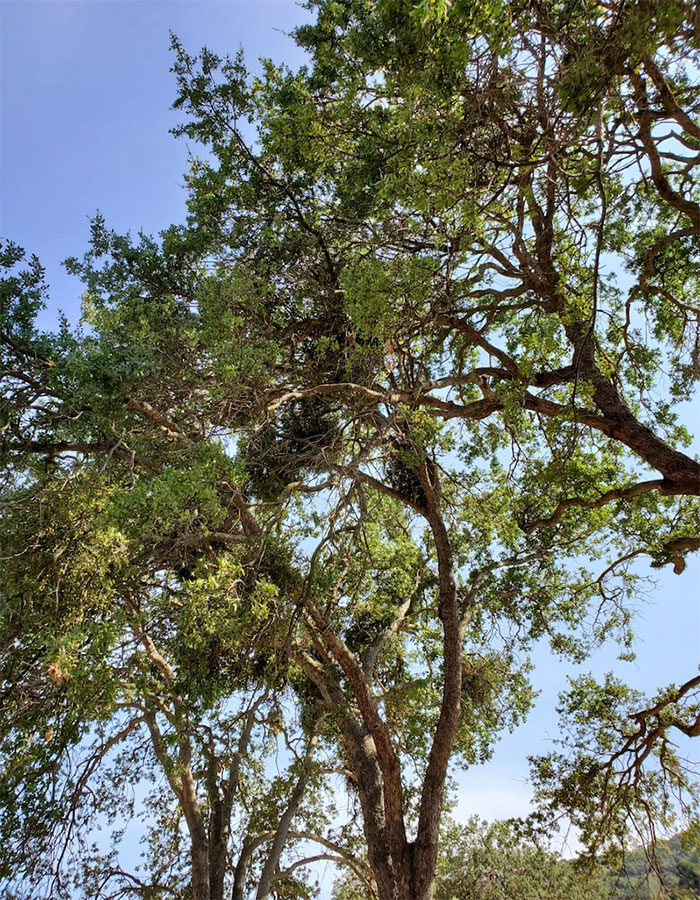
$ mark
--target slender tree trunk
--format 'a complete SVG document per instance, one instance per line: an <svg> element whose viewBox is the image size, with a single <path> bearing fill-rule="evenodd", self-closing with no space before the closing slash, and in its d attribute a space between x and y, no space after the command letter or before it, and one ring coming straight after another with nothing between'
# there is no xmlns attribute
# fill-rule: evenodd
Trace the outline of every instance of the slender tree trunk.
<svg viewBox="0 0 700 900"><path fill-rule="evenodd" d="M451 543L440 509L438 478L424 465L422 481L427 500L427 518L432 531L438 564L438 612L443 632L444 681L439 720L434 734L422 790L417 834L411 855L411 890L415 900L431 900L439 839L439 830L449 761L457 734L460 720L463 669L462 660L463 629L459 607Z"/></svg>
<svg viewBox="0 0 700 900"><path fill-rule="evenodd" d="M230 826L235 793L237 788L241 764L247 752L255 721L256 712L267 695L263 694L253 701L246 713L236 749L227 776L220 786L217 780L216 773L218 761L212 752L209 759L210 771L208 782L208 790L210 807L208 835L209 859L210 900L224 900L225 877L228 867L227 851L230 834ZM237 889L234 883L234 897ZM239 891L241 898L243 888Z"/></svg>
<svg viewBox="0 0 700 900"><path fill-rule="evenodd" d="M254 851L259 844L259 841L251 840L250 842L246 841L240 854L238 860L234 874L234 881L231 896L231 900L244 900L245 886L246 877L251 859Z"/></svg>
<svg viewBox="0 0 700 900"><path fill-rule="evenodd" d="M292 822L298 811L305 794L311 774L310 765L318 742L317 733L312 733L309 738L302 766L302 771L293 790L288 804L281 816L266 860L262 870L256 895L256 900L267 900L271 892L274 875L277 868L288 837Z"/></svg>
<svg viewBox="0 0 700 900"><path fill-rule="evenodd" d="M331 625L319 606L308 596L305 605L317 637L313 644L315 656L301 653L300 660L306 671L338 718L343 732L348 764L356 779L363 817L363 826L369 860L380 900L432 900L440 826L448 764L459 727L461 706L463 625L458 602L452 548L441 510L441 496L438 473L428 460L415 471L425 495L425 504L416 509L426 518L432 533L438 565L438 610L443 636L444 684L438 723L434 734L422 790L416 839L412 843L406 837L400 764L387 723L381 717L373 691L371 667L363 667ZM327 677L323 666L337 666L345 677L352 693L351 702L334 677Z"/></svg>

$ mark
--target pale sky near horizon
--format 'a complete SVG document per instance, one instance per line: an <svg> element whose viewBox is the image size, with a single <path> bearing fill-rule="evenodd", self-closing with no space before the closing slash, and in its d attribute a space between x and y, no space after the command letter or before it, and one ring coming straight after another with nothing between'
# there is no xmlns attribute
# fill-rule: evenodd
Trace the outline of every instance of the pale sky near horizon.
<svg viewBox="0 0 700 900"><path fill-rule="evenodd" d="M99 208L114 229L153 232L185 218L185 194L182 188L188 145L167 133L181 117L169 109L175 89L169 50L169 30L174 31L190 52L205 45L219 54L233 53L242 45L251 64L262 54L297 66L303 57L286 33L310 17L308 12L289 0L234 2L227 0L159 0L0 0L0 142L0 233L38 255L47 269L55 309L60 307L73 322L77 319L81 285L61 271L61 259L84 252L89 235L88 220ZM459 778L457 816L464 819L475 812L488 819L527 812L526 754L545 750L544 737L556 735L555 701L569 667L562 666L545 651L537 654L538 668L533 680L543 694L530 721L510 737L505 736L491 764ZM700 659L700 567L696 556L681 577L661 571L655 601L641 621L637 661L622 668L635 685L650 691L669 682L681 683L695 673ZM614 661L614 651L604 651L581 670L604 671Z"/></svg>

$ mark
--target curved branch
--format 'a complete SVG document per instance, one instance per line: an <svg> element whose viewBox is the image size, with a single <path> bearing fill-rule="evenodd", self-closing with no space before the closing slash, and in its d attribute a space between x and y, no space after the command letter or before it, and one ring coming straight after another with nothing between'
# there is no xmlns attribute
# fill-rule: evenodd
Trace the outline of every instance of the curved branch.
<svg viewBox="0 0 700 900"><path fill-rule="evenodd" d="M553 513L548 517L530 523L523 527L523 531L528 535L541 528L553 526L561 520L567 510L574 508L597 509L615 500L631 498L647 492L663 489L666 483L663 478L636 483L625 488L616 488L605 492L593 501L578 497L568 498L559 502Z"/></svg>

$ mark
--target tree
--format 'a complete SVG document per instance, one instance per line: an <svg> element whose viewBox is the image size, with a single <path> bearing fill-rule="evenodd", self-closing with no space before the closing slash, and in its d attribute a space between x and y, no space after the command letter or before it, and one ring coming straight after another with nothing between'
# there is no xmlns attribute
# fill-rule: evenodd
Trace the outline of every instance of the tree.
<svg viewBox="0 0 700 900"><path fill-rule="evenodd" d="M285 876L279 864L289 844L319 840L326 818L310 796L321 782L324 766L313 760L324 716L311 697L291 716L283 712L287 699L273 668L283 660L287 610L271 584L257 574L241 543L219 560L208 547L225 535L200 532L205 520L223 511L211 489L212 460L203 460L198 481L196 457L187 456L180 468L166 467L154 478L121 483L132 463L121 473L69 459L41 463L21 480L4 486L2 547L4 566L2 621L3 763L1 782L3 850L0 869L14 897L73 896L71 888L88 897L190 897L223 900L226 880L241 893L252 868L256 872L260 900ZM123 828L136 813L145 818L145 864L125 870L117 852ZM270 775L269 761L283 738L287 747L287 766ZM110 847L97 846L96 830L110 832Z"/></svg>
<svg viewBox="0 0 700 900"><path fill-rule="evenodd" d="M512 825L506 822L485 823L473 817L464 825L446 821L441 837L441 850L438 858L435 886L435 900L539 900L544 897L554 900L609 900L613 895L605 874L600 870L594 872L586 871L535 844L522 839ZM358 900L367 896L366 890L349 876L335 885L334 900Z"/></svg>
<svg viewBox="0 0 700 900"><path fill-rule="evenodd" d="M262 77L250 78L241 58L192 57L174 40L182 132L207 147L188 175L190 220L155 239L115 235L96 218L89 253L69 266L85 280L88 334L38 335L31 324L39 275L8 278L3 296L4 455L15 509L55 491L73 509L85 479L115 499L91 506L84 519L91 536L108 522L126 548L104 619L111 629L128 606L127 572L152 604L173 584L207 613L193 628L215 634L230 613L208 609L211 577L231 580L243 648L265 645L256 660L259 677L326 710L322 739L343 766L361 809L368 862L380 900L431 897L449 763L485 759L498 732L518 721L532 703L525 658L531 643L546 634L554 650L582 660L590 645L619 629L627 640L634 561L644 556L682 572L687 553L699 548L700 469L673 406L691 397L698 364L697 258L700 211L696 198L697 91L694 12L685 3L458 4L329 2L317 3L317 22L296 32L311 64L295 73L266 62ZM624 833L635 805L671 820L673 790L687 787L687 775L665 753L668 727L697 733L696 680L635 711L644 746L630 791L611 793L609 746L550 803L578 817L594 850ZM224 647L232 662L219 690L229 698L247 684L249 660ZM37 589L17 576L5 588L21 634L27 631L23 597ZM581 685L582 703L601 708L611 686ZM200 671L196 650L176 659L177 679ZM273 623L280 619L283 637L253 614L261 590ZM635 749L635 726L620 712L620 740ZM60 613L84 589L81 583L57 594ZM27 652L12 639L5 644L12 671ZM612 796L615 813L594 830L596 811ZM642 728L666 708L674 714L661 730ZM28 715L34 724L46 694L37 688ZM95 720L90 704L80 701L80 722ZM669 379L669 397L655 393L661 374ZM190 646L176 630L172 649Z"/></svg>
<svg viewBox="0 0 700 900"><path fill-rule="evenodd" d="M538 900L544 896L553 900L574 900L588 898L608 900L611 892L600 871L591 873L580 869L541 847L518 838L517 832L505 822L488 825L473 819L467 825L450 829L444 838L435 894L437 900L516 900Z"/></svg>
<svg viewBox="0 0 700 900"><path fill-rule="evenodd" d="M688 900L697 895L700 884L700 869L697 851L690 849L693 842L690 834L680 834L666 841L661 841L656 848L656 864L653 871L649 871L647 855L640 849L626 854L622 871L612 875L614 895L622 900L634 898L668 898L668 900Z"/></svg>

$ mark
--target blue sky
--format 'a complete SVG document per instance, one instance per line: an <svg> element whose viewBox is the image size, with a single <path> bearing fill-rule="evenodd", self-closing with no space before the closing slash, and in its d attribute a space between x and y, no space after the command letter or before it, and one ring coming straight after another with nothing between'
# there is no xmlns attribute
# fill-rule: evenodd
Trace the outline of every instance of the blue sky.
<svg viewBox="0 0 700 900"><path fill-rule="evenodd" d="M74 321L78 316L80 284L63 273L59 262L68 255L80 255L87 245L88 219L99 209L114 229L156 231L185 217L185 196L182 186L187 160L187 143L168 134L179 117L169 109L174 96L174 79L170 73L169 30L173 30L189 51L205 45L217 53L234 52L242 45L251 64L262 54L297 65L302 56L286 33L310 15L290 0L157 2L149 0L0 0L1 68L1 133L0 232L38 254L46 267L53 297L50 321L59 306ZM639 659L626 667L630 680L645 689L691 677L700 659L700 615L698 611L700 568L695 558L681 578L665 572L658 575L660 586L640 625ZM511 738L506 737L490 766L460 780L458 815L504 816L523 812L527 801L525 754L544 749L543 737L557 732L552 710L567 669L543 651L538 654L537 686L544 692L532 719ZM600 673L613 663L615 651L605 651L591 665Z"/></svg>
<svg viewBox="0 0 700 900"><path fill-rule="evenodd" d="M604 647L582 665L574 666L553 656L543 641L532 656L535 667L531 680L540 694L530 717L511 735L504 735L491 760L484 769L476 768L458 777L458 818L476 814L488 818L502 818L528 814L531 792L527 783L528 769L526 756L546 753L552 749L551 740L557 738L559 729L555 708L558 694L567 684L567 677L591 671L598 679L611 670L639 690L651 695L669 683L682 684L696 673L700 659L700 565L695 554L682 576L674 575L670 569L653 570L642 564L636 569L639 573L653 578L653 583L644 585L638 599L636 658L633 662L618 662L619 649L612 643ZM679 736L678 744L689 758L698 760L698 741ZM575 848L575 840L562 847L566 853Z"/></svg>
<svg viewBox="0 0 700 900"><path fill-rule="evenodd" d="M60 261L87 248L88 220L99 208L114 229L156 231L185 217L185 194L181 188L187 163L187 143L168 134L181 117L170 109L175 93L174 76L170 73L169 30L175 32L189 51L205 45L217 53L234 52L242 45L252 65L260 55L298 64L303 57L287 33L310 14L289 0L237 2L230 0L192 0L185 2L138 0L0 0L1 64L1 207L0 232L38 255L46 266L54 303L73 318L77 313L81 285L61 272Z"/></svg>

